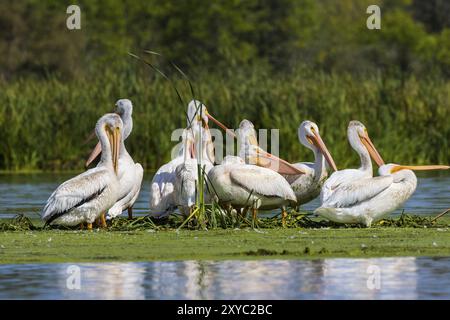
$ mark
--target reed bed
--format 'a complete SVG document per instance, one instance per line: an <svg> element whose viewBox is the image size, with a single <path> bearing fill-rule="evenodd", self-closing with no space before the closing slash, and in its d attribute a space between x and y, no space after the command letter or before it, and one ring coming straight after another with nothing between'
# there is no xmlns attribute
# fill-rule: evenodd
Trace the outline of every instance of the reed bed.
<svg viewBox="0 0 450 320"><path fill-rule="evenodd" d="M358 160L346 141L346 127L350 120L357 119L365 123L373 140L386 161L400 163L450 163L450 142L450 81L437 76L400 78L378 74L359 76L319 72L308 68L299 68L288 74L275 74L262 67L248 67L219 73L193 72L190 76L197 98L207 105L211 113L231 128L236 128L244 117L251 120L257 129L280 129L280 155L289 161L308 161L313 155L299 144L297 137L297 127L306 118L318 123L321 133L339 168L356 165ZM30 171L34 170L55 171L82 170L85 158L96 141L85 142L99 117L106 112L111 112L117 99L127 97L134 102L134 126L132 134L126 143L131 155L148 170L153 171L170 159L171 150L179 141L171 141L172 130L186 127L185 108L192 95L186 79L179 75L172 76L172 83L137 62L135 67L117 71L107 70L81 79L68 81L52 76L45 80L29 78L0 83L0 171ZM179 90L184 104L184 109L173 89L174 84Z"/></svg>

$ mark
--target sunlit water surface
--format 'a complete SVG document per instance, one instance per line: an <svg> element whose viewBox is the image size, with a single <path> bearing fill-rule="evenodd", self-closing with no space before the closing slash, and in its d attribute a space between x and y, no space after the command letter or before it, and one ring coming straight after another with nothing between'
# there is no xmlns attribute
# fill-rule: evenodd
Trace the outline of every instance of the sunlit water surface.
<svg viewBox="0 0 450 320"><path fill-rule="evenodd" d="M66 180L74 176L75 174L29 174L25 175L0 175L0 217L12 217L19 213L32 217L38 217L47 199L57 186ZM422 173L419 177L418 187L416 191L403 207L394 212L394 215L401 213L403 209L408 213L419 214L436 214L445 210L450 206L449 200L450 188L450 174L442 174L435 176L423 176ZM138 199L134 206L134 212L139 215L148 213L149 201L149 193L152 174L146 172L140 194ZM318 198L303 206L302 210L311 211L318 207Z"/></svg>
<svg viewBox="0 0 450 320"><path fill-rule="evenodd" d="M415 258L289 260L229 261L180 261L176 262L102 263L76 264L75 269L68 268L73 264L38 264L0 265L0 299L217 299L450 299L450 258L422 258ZM74 175L38 175L0 175L0 217L12 217L20 212L32 217L37 217L49 195L60 183ZM398 214L404 209L407 213L422 214L436 214L449 207L448 198L450 190L450 175L420 176L417 190L405 205L393 214ZM135 208L137 214L147 214L150 180L150 175L145 180ZM80 286L78 290L69 270L80 270ZM304 206L304 210L312 211L318 204L316 200ZM378 273L380 277L379 287L375 277Z"/></svg>
<svg viewBox="0 0 450 320"><path fill-rule="evenodd" d="M450 299L450 258L421 258L405 257L400 258L348 259L298 260L226 261L197 261L122 263L52 264L0 265L0 299L246 299Z"/></svg>

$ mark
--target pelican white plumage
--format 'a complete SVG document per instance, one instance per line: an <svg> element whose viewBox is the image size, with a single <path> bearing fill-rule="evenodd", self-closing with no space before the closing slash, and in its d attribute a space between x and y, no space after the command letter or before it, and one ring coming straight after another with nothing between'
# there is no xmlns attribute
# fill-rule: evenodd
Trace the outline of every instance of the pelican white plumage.
<svg viewBox="0 0 450 320"><path fill-rule="evenodd" d="M304 174L296 175L283 175L291 186L296 196L298 205L300 205L308 202L319 196L323 184L328 176L326 163L336 172L337 168L333 159L320 135L318 126L314 122L306 120L301 123L298 129L298 136L301 144L313 151L315 159L315 162L306 162L294 163L293 165L305 173Z"/></svg>
<svg viewBox="0 0 450 320"><path fill-rule="evenodd" d="M174 201L184 215L189 215L192 207L193 207L196 201L198 173L198 163L196 159L195 140L193 130L189 129L185 129L183 132L183 146L184 144L183 153L183 162L179 165L177 167L175 171L174 196Z"/></svg>
<svg viewBox="0 0 450 320"><path fill-rule="evenodd" d="M391 164L386 165L370 139L365 126L358 121L350 121L347 132L349 141L353 149L359 154L362 166L358 169L347 169L334 172L324 184L321 191L321 206L313 212L333 221L345 223L361 223L369 226L375 221L381 219L401 205L409 198L416 188L417 180L413 172L409 170L424 170L447 169L447 166L403 166ZM371 156L379 167L380 177L373 177Z"/></svg>
<svg viewBox="0 0 450 320"><path fill-rule="evenodd" d="M170 161L159 168L152 180L150 194L150 210L153 215L158 216L163 216L168 212L176 208L177 204L176 200L174 196L176 173L176 168L184 162L184 148L183 143L177 155L177 156ZM210 115L205 105L198 100L193 100L188 104L187 119L187 127L193 129L196 144L201 140L197 138L199 133L203 134L202 138L202 146L197 145L195 150L203 150L200 157L202 165L205 165L206 170L210 169L213 165L214 161L214 149L210 132L208 126L208 120L210 119L220 126L226 129L226 127Z"/></svg>
<svg viewBox="0 0 450 320"><path fill-rule="evenodd" d="M296 201L296 197L289 184L280 174L270 169L249 164L246 164L242 158L234 156L227 156L221 164L211 169L208 175L208 180L218 198L220 204L224 206L231 206L235 208L252 208L253 212L253 217L255 220L258 209L274 209L294 204Z"/></svg>
<svg viewBox="0 0 450 320"><path fill-rule="evenodd" d="M103 225L105 225L104 214L108 209L112 207L117 200L120 188L119 180L117 176L121 134L123 127L122 121L118 115L114 114L106 114L99 119L96 125L96 134L101 143L102 153L99 165L61 184L52 194L48 200L44 208L41 216L47 225L54 224L72 226L87 222L88 229L92 229L92 223L101 216Z"/></svg>
<svg viewBox="0 0 450 320"><path fill-rule="evenodd" d="M374 222L378 221L388 215L403 204L415 191L417 184L417 178L412 170L443 170L450 169L450 166L436 165L414 166L408 166L393 164L381 165L379 169L380 176L360 179L338 185L315 212L316 213L332 221L344 223L361 223L369 227Z"/></svg>
<svg viewBox="0 0 450 320"><path fill-rule="evenodd" d="M107 217L109 218L113 218L119 215L126 210L128 211L128 217L132 219L132 208L140 192L144 171L142 165L134 162L134 161L126 149L124 142L131 133L133 126L132 114L133 108L132 102L128 99L121 99L116 102L116 107L115 112L121 117L123 124L123 134L120 142L120 146L118 168L118 176L120 183L120 190L117 202L108 210ZM93 150L86 163L87 167L102 151L100 141Z"/></svg>

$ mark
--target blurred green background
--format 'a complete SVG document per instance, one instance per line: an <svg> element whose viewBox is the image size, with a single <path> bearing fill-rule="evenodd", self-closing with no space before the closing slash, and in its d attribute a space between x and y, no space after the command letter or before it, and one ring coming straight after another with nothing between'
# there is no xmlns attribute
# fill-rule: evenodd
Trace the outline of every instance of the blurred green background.
<svg viewBox="0 0 450 320"><path fill-rule="evenodd" d="M0 8L0 171L80 170L94 142L84 143L100 115L112 110L117 99L128 97L134 102L134 131L126 143L132 156L147 169L154 170L170 158L170 150L176 143L170 141L171 131L185 124L183 109L169 81L126 53L131 52L143 57L168 74L181 93L185 104L192 98L187 83L168 61L174 61L191 79L198 99L202 100L213 114L230 127L237 127L243 117L253 121L256 128L280 128L280 155L290 161L311 160L311 152L300 145L297 138L297 126L305 119L315 120L339 168L358 163L358 157L351 150L346 139L346 126L351 119L358 119L365 123L373 140L386 161L401 163L449 163L450 109L450 1L394 0L390 1L358 0L238 0L218 1L196 0L174 1L163 0L113 1L1 0ZM67 30L66 25L66 7L77 3L81 9L81 30ZM366 9L371 3L381 6L381 30L368 30ZM146 49L161 53L163 58L145 54Z"/></svg>

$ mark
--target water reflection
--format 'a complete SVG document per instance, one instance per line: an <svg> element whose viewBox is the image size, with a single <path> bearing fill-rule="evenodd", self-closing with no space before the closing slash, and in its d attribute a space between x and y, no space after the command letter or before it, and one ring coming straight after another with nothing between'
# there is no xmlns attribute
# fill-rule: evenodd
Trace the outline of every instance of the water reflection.
<svg viewBox="0 0 450 320"><path fill-rule="evenodd" d="M0 175L0 217L12 217L18 213L24 213L30 216L38 217L40 212L49 196L59 184L75 174L51 175L45 174L23 175ZM448 195L450 192L450 174L441 174L437 176L420 176L417 190L401 209L397 210L394 214L399 214L404 208L406 212L418 214L435 214L444 211L448 206ZM140 194L134 207L134 212L138 215L148 214L148 200L150 189L151 173L146 173ZM312 211L319 206L318 199L317 199L303 206L303 210Z"/></svg>
<svg viewBox="0 0 450 320"><path fill-rule="evenodd" d="M5 299L176 299L450 299L450 258L406 258L300 260L228 261L193 261L130 263L102 263L80 264L81 290L71 290L67 288L68 268L70 264L0 265L0 298ZM370 288L367 283L371 274L367 271L374 266L380 270L380 289Z"/></svg>

